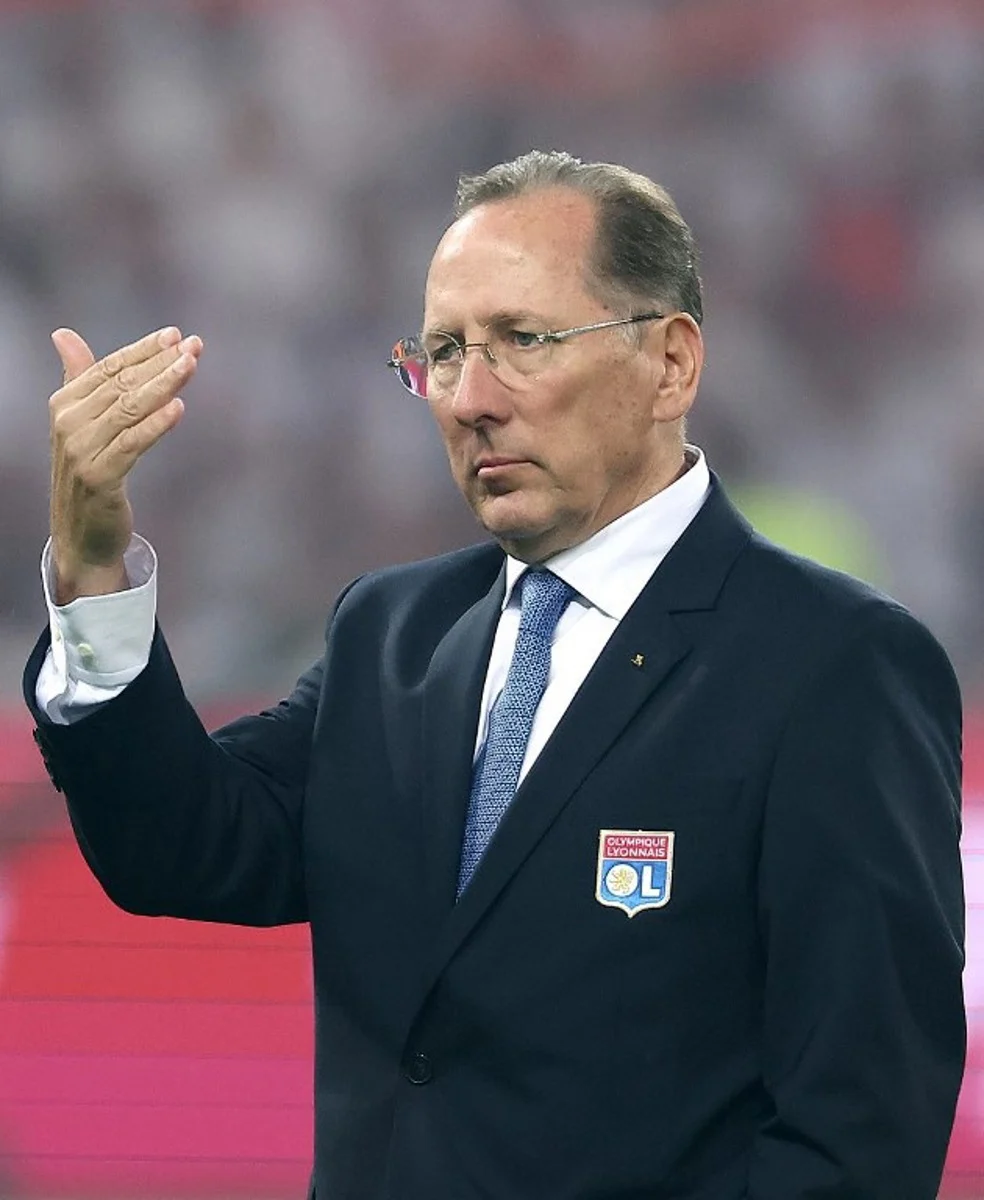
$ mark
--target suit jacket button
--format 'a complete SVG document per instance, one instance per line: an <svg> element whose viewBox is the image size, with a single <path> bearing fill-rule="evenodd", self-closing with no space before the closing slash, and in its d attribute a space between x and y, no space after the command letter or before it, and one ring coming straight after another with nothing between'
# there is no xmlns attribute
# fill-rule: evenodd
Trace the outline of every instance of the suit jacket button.
<svg viewBox="0 0 984 1200"><path fill-rule="evenodd" d="M420 1085L430 1082L433 1077L433 1069L431 1061L427 1055L418 1052L410 1058L406 1068L405 1076L411 1084Z"/></svg>

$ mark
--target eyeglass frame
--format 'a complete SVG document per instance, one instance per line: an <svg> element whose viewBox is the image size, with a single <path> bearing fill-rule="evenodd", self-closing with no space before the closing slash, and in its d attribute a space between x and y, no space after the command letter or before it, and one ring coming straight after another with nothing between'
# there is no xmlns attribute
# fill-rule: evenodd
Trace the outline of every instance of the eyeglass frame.
<svg viewBox="0 0 984 1200"><path fill-rule="evenodd" d="M653 311L625 318L605 321L556 331L536 332L524 329L523 333L533 338L539 346L561 342L572 336L586 332L663 319L671 314ZM489 341L468 342L462 343L450 333L446 331L437 331L457 348L462 364L467 350L481 347L488 362L493 366L498 366ZM405 383L400 372L402 364L392 356L385 365L393 370L397 376L402 387L412 395L422 399L427 399ZM420 353L426 357L430 367L430 354L422 346ZM409 338L403 338L397 343L409 341Z"/></svg>

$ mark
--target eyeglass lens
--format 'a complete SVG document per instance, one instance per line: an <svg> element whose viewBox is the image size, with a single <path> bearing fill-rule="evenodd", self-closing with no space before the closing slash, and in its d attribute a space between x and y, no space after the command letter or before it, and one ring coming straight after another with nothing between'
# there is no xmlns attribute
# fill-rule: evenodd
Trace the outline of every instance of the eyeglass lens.
<svg viewBox="0 0 984 1200"><path fill-rule="evenodd" d="M427 399L427 361L421 347L415 343L415 339L405 338L399 341L394 348L390 362L404 387L419 397Z"/></svg>

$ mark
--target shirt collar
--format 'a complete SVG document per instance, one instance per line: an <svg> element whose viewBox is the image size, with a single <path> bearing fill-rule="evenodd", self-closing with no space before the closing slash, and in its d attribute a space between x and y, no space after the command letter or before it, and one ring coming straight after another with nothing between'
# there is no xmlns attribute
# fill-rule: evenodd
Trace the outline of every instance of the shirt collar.
<svg viewBox="0 0 984 1200"><path fill-rule="evenodd" d="M573 588L588 603L613 619L620 620L636 600L651 576L702 506L710 486L710 475L704 454L698 447L687 445L685 451L689 468L669 486L604 527L583 543L560 552L544 564ZM505 595L501 606L504 610L511 601L517 584L528 564L507 555Z"/></svg>

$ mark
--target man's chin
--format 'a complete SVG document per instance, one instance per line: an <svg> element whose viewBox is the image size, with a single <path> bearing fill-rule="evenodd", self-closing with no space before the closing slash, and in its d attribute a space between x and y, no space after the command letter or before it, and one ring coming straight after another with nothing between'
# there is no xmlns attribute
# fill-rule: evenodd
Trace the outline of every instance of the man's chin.
<svg viewBox="0 0 984 1200"><path fill-rule="evenodd" d="M476 518L489 535L498 542L505 552L525 562L538 561L554 550L549 546L554 527L544 516L530 511L528 507L515 503L515 496L486 497L475 509Z"/></svg>
<svg viewBox="0 0 984 1200"><path fill-rule="evenodd" d="M544 524L516 492L504 495L485 495L474 506L475 515L482 526L495 538L507 538L511 540L535 536L543 530Z"/></svg>

